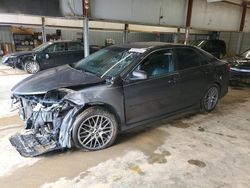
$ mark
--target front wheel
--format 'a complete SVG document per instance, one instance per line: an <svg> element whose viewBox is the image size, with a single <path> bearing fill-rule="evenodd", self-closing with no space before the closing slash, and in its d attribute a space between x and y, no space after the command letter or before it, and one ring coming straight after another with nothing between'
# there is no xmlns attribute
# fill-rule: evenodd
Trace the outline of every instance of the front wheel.
<svg viewBox="0 0 250 188"><path fill-rule="evenodd" d="M209 88L206 92L201 101L201 109L206 112L210 112L215 109L216 106L219 99L219 87L216 85L214 85L210 87Z"/></svg>
<svg viewBox="0 0 250 188"><path fill-rule="evenodd" d="M26 72L30 74L34 74L38 72L39 70L40 72L40 67L38 62L33 60L27 60L24 65L24 69Z"/></svg>
<svg viewBox="0 0 250 188"><path fill-rule="evenodd" d="M90 107L77 116L77 117L73 125L72 135L74 143L77 148L85 150L90 151L98 150L106 148L112 145L116 139L118 128L117 122L114 116L114 115L102 108L96 107Z"/></svg>

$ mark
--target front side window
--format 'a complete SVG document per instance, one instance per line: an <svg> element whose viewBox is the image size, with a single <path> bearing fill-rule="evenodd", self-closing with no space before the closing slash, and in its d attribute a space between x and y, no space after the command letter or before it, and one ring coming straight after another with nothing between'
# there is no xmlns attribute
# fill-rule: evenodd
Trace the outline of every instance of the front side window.
<svg viewBox="0 0 250 188"><path fill-rule="evenodd" d="M102 49L90 55L77 63L74 67L75 69L90 72L102 78L105 77L113 77L118 75L119 74L129 65L137 58L141 55L141 54L142 53L132 49L116 47L112 47L108 48Z"/></svg>
<svg viewBox="0 0 250 188"><path fill-rule="evenodd" d="M137 70L141 70L147 73L147 75L149 78L161 76L163 75L174 71L174 66L173 62L172 53L170 50L162 50L153 53L150 55L138 66Z"/></svg>
<svg viewBox="0 0 250 188"><path fill-rule="evenodd" d="M52 42L48 42L44 43L38 46L31 51L39 52L42 51L46 48L52 44Z"/></svg>
<svg viewBox="0 0 250 188"><path fill-rule="evenodd" d="M186 69L200 66L200 55L193 50L194 49L184 48L176 48L175 51L178 61L178 68L179 70L183 70Z"/></svg>

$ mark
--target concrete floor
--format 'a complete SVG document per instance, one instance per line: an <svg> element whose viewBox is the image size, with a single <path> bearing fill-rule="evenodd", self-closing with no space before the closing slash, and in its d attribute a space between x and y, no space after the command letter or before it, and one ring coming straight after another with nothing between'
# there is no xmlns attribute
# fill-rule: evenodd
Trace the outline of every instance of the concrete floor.
<svg viewBox="0 0 250 188"><path fill-rule="evenodd" d="M127 187L131 188L146 187L178 187L200 187L230 187L234 188L249 187L250 181L250 88L230 88L228 95L220 101L215 111L209 114L199 114L169 122L163 121L156 123L152 126L141 131L128 134L120 135L115 145L105 150L94 152L84 152L76 150L68 150L34 158L22 158L10 144L8 140L9 136L17 132L22 130L22 122L16 114L16 112L9 113L9 89L19 80L28 76L21 71L16 71L0 65L0 182L1 187L41 187L45 188L50 187Z"/></svg>

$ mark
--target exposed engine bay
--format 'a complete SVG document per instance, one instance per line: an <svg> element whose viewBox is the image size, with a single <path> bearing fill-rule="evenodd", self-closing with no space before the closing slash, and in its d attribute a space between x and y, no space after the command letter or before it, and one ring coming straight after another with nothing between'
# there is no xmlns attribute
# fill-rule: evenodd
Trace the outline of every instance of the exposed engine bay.
<svg viewBox="0 0 250 188"><path fill-rule="evenodd" d="M37 156L48 152L65 148L72 148L71 133L72 127L75 117L80 109L82 105L76 104L71 100L72 94L77 98L77 95L75 91L68 89L63 88L56 90L50 91L45 94L29 95L13 95L13 104L18 108L20 117L24 122L25 129L26 129L24 134L18 134L11 136L10 141L11 143L17 150L22 156L29 157ZM78 99L82 102L84 100Z"/></svg>

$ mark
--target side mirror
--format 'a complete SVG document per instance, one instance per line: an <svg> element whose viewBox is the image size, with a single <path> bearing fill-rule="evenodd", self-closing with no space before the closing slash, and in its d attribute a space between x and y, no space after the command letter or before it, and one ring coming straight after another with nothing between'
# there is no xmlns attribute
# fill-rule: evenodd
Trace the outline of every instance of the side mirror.
<svg viewBox="0 0 250 188"><path fill-rule="evenodd" d="M45 54L45 58L48 59L49 59L49 54Z"/></svg>
<svg viewBox="0 0 250 188"><path fill-rule="evenodd" d="M140 70L136 70L132 72L132 77L131 75L130 80L144 80L148 78L147 73L144 71Z"/></svg>

